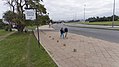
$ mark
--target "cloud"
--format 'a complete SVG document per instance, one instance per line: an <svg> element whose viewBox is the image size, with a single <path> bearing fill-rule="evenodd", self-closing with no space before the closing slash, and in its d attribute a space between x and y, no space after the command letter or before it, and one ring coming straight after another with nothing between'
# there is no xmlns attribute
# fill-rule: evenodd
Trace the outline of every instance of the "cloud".
<svg viewBox="0 0 119 67"><path fill-rule="evenodd" d="M48 12L50 13L50 17L54 20L63 20L74 19L76 17L78 19L83 19L84 13L84 4L86 4L86 18L93 16L108 16L112 15L113 5L113 0L97 0L99 1L95 0L51 0L53 1L49 0L45 0L44 2L45 6L46 7ZM119 7L118 3L119 1L116 1L116 14L119 15Z"/></svg>

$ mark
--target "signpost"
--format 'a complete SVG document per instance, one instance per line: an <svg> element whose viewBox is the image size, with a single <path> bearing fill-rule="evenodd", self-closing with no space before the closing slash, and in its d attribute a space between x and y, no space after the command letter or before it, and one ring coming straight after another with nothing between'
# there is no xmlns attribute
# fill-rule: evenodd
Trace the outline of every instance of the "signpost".
<svg viewBox="0 0 119 67"><path fill-rule="evenodd" d="M25 11L25 19L28 20L36 20L36 24L37 22L38 23L37 16L37 8L33 9L35 8L26 8ZM39 28L38 29L38 24L37 25L37 29L38 39L38 44L40 48L40 45L39 40L40 42L39 33Z"/></svg>
<svg viewBox="0 0 119 67"><path fill-rule="evenodd" d="M36 10L31 8L26 8L25 12L25 16L26 20L35 20L36 18Z"/></svg>

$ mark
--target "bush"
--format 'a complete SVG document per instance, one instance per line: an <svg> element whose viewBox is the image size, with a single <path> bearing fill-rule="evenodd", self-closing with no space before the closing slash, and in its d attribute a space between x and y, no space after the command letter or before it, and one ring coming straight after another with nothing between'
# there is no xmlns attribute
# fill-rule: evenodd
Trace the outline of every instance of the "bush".
<svg viewBox="0 0 119 67"><path fill-rule="evenodd" d="M5 25L2 21L2 19L0 19L0 29L4 29L5 27Z"/></svg>

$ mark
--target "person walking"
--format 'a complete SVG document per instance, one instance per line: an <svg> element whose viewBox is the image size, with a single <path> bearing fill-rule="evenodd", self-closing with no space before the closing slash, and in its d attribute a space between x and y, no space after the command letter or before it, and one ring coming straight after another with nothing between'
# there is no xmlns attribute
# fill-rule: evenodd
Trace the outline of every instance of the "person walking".
<svg viewBox="0 0 119 67"><path fill-rule="evenodd" d="M65 38L67 38L68 30L68 28L65 28L64 30L65 34Z"/></svg>
<svg viewBox="0 0 119 67"><path fill-rule="evenodd" d="M62 27L60 30L60 37L64 39L64 31Z"/></svg>
<svg viewBox="0 0 119 67"><path fill-rule="evenodd" d="M50 21L49 26L50 29L52 24L52 23Z"/></svg>

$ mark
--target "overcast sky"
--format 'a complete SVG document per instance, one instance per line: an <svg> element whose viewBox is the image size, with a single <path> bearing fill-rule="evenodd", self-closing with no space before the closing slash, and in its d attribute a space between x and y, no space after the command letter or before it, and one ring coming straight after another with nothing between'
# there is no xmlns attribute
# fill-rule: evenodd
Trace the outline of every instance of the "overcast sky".
<svg viewBox="0 0 119 67"><path fill-rule="evenodd" d="M0 0L0 18L2 18L4 12L8 10L9 10L9 8L7 4L6 6L5 0Z"/></svg>
<svg viewBox="0 0 119 67"><path fill-rule="evenodd" d="M44 4L46 8L48 13L49 13L50 18L54 20L64 20L79 19L83 19L84 17L84 4L86 4L86 5L85 9L86 7L85 13L86 11L86 18L88 18L94 16L110 16L112 15L113 5L113 0L44 0ZM2 13L6 11L7 10L9 10L9 8L6 4L5 6L5 2L2 0L0 0L0 18L2 17ZM119 15L119 0L116 0L116 15Z"/></svg>

